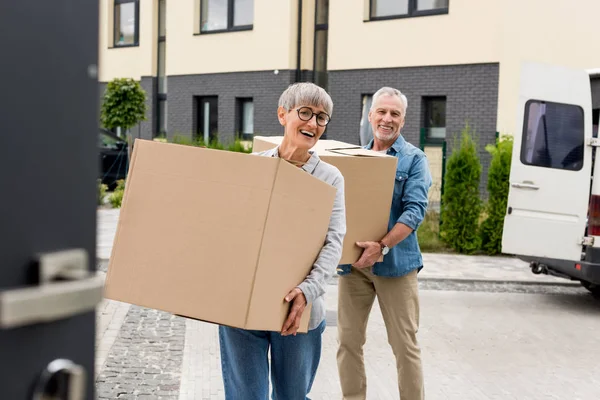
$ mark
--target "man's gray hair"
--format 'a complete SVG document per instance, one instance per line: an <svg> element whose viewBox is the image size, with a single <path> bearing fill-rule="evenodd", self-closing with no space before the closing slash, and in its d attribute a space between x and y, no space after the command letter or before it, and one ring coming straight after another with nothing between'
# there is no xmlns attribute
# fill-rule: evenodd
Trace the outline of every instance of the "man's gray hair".
<svg viewBox="0 0 600 400"><path fill-rule="evenodd" d="M319 107L323 107L326 113L331 116L333 109L333 102L329 94L322 88L310 82L301 82L292 84L283 92L279 99L278 106L284 108L289 111L294 107L301 105Z"/></svg>
<svg viewBox="0 0 600 400"><path fill-rule="evenodd" d="M404 111L404 115L406 114L408 103L407 105L407 100L406 96L397 89L389 87L381 87L373 96L371 106L371 111L381 95L385 95L394 96L398 97L401 101L403 105Z"/></svg>

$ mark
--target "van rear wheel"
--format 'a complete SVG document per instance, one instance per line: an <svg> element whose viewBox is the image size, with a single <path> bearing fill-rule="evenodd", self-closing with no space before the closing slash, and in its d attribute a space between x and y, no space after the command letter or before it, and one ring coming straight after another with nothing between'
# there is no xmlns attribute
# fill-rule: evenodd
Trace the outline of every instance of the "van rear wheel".
<svg viewBox="0 0 600 400"><path fill-rule="evenodd" d="M600 298L600 285L589 283L591 282L585 281L581 281L582 286L586 288L589 291L596 297Z"/></svg>

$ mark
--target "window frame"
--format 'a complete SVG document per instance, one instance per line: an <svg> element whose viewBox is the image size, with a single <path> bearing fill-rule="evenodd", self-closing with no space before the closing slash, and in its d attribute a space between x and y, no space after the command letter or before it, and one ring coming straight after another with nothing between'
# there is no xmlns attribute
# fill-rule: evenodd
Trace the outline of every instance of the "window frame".
<svg viewBox="0 0 600 400"><path fill-rule="evenodd" d="M364 21L365 22L398 19L411 18L429 16L440 15L444 15L449 14L450 0L448 0L448 6L444 8L435 9L431 10L423 10L421 11L417 10L417 2L420 0L408 0L408 10L407 14L403 14L384 16L373 16L373 0L369 0L369 19Z"/></svg>
<svg viewBox="0 0 600 400"><path fill-rule="evenodd" d="M447 129L447 109L448 103L447 96L441 95L426 95L422 97L422 127L427 130L425 137L428 143L442 143L446 141L448 132ZM429 115L429 106L431 101L439 101L444 100L445 113L444 114L445 124L444 128L446 129L445 135L443 138L430 136L428 129L433 127L427 126L427 118Z"/></svg>
<svg viewBox="0 0 600 400"><path fill-rule="evenodd" d="M140 12L140 4L139 0L113 0L113 30L112 34L113 38L112 43L112 48L118 48L139 47L139 38L140 18L139 20ZM135 22L134 33L134 44L117 44L116 29L118 25L116 9L119 5L134 3L135 8L134 13Z"/></svg>
<svg viewBox="0 0 600 400"><path fill-rule="evenodd" d="M361 93L360 98L360 102L361 106L360 110L359 129L358 141L361 146L366 145L374 138L374 134L372 130L372 126L368 120L368 115L370 111L370 108L372 104L373 98L374 93ZM370 135L368 139L363 142L362 139L363 117L365 117L365 126L368 126L367 130ZM369 108L365 111L365 98L370 96L370 103ZM366 114L363 112L367 111Z"/></svg>
<svg viewBox="0 0 600 400"><path fill-rule="evenodd" d="M236 124L235 128L236 132L236 138L237 138L243 141L252 141L255 134L255 129L250 133L242 132L243 122L244 119L243 108L244 103L251 102L253 105L253 113L252 117L253 123L253 127L254 129L255 116L254 107L255 105L253 97L236 97ZM248 138L249 134L253 137Z"/></svg>
<svg viewBox="0 0 600 400"><path fill-rule="evenodd" d="M314 83L322 87L326 90L328 89L328 71L327 67L328 55L328 44L329 40L328 35L329 9L329 4L326 10L327 16L327 21L323 23L319 23L318 4L319 0L315 0L315 5L314 27L313 48L313 83ZM325 46L324 53L325 63L325 67L324 71L318 71L317 70L318 57L317 56L318 51L317 44L317 37L319 32L324 32L325 38ZM318 72L323 73L324 83L317 75Z"/></svg>
<svg viewBox="0 0 600 400"><path fill-rule="evenodd" d="M523 123L521 135L521 147L519 153L519 160L523 166L566 171L577 172L582 170L585 156L585 111L580 105L535 99L529 99L525 104L524 108ZM525 156L527 150L528 136L528 123L530 112L530 106L532 103L545 104L550 104L564 106L573 107L579 111L581 115L582 128L581 133L581 143L583 147L581 161L582 161L581 165L578 169L566 168L559 168L551 166L546 166L528 162Z"/></svg>
<svg viewBox="0 0 600 400"><path fill-rule="evenodd" d="M215 34L222 33L233 32L246 31L253 30L253 24L234 26L234 12L235 0L227 0L227 28L223 29L211 30L203 30L202 25L202 6L204 2L209 0L200 0L199 23L199 33L195 33L195 35ZM253 8L254 6L254 0L253 0ZM254 16L253 21L254 23Z"/></svg>
<svg viewBox="0 0 600 400"><path fill-rule="evenodd" d="M219 95L194 95L194 113L195 111L194 119L193 136L196 138L200 138L204 139L205 134L201 126L201 121L205 118L204 109L200 106L206 101L215 100L216 112L213 112L213 110L209 110L209 131L210 129L210 119L214 114L215 125L214 136L212 129L208 134L210 142L214 139L218 139L219 129Z"/></svg>

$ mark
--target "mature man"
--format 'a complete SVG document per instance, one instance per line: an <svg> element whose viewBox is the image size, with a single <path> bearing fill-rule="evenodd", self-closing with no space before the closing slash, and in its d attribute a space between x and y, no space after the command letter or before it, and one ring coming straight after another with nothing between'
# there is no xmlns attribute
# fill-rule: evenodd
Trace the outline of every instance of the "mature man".
<svg viewBox="0 0 600 400"><path fill-rule="evenodd" d="M399 392L402 400L423 400L424 389L420 350L416 336L419 325L419 305L417 273L422 267L422 257L415 232L425 216L428 203L428 192L432 182L427 159L423 152L407 142L400 133L405 121L408 100L399 90L384 86L375 93L368 117L375 137L366 147L398 158L394 191L387 233L384 237L357 243L364 250L359 260L354 265L342 265L338 267L339 281L338 318L339 346L337 360L344 400L366 399L366 378L363 355L368 317L376 296L385 322L389 342L395 356L398 375ZM383 262L377 261L383 254Z"/></svg>

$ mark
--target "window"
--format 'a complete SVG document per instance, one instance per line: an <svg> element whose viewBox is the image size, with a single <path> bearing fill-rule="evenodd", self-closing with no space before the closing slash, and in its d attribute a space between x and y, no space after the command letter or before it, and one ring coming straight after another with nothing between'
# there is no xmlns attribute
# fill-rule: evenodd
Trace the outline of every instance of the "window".
<svg viewBox="0 0 600 400"><path fill-rule="evenodd" d="M449 0L370 0L370 20L386 19L406 17L412 17L429 15L448 14L448 6Z"/></svg>
<svg viewBox="0 0 600 400"><path fill-rule="evenodd" d="M155 95L158 100L157 104L156 133L159 136L166 136L167 130L168 111L167 96L166 56L166 0L158 0L158 27L157 56L157 79L158 83L155 89Z"/></svg>
<svg viewBox="0 0 600 400"><path fill-rule="evenodd" d="M327 58L327 46L328 34L327 30L315 30L315 47L314 70L314 83L319 86L323 88L327 89L328 83Z"/></svg>
<svg viewBox="0 0 600 400"><path fill-rule="evenodd" d="M201 0L201 32L217 32L241 30L249 30L253 28L254 10L254 0Z"/></svg>
<svg viewBox="0 0 600 400"><path fill-rule="evenodd" d="M592 116L592 129L593 137L598 137L598 130L600 122L599 123L600 115L600 109L593 109Z"/></svg>
<svg viewBox="0 0 600 400"><path fill-rule="evenodd" d="M584 124L583 111L579 106L533 100L526 102L523 138L520 158L522 163L534 166L570 170L576 171L581 169L583 164L584 144Z"/></svg>
<svg viewBox="0 0 600 400"><path fill-rule="evenodd" d="M118 47L139 46L139 0L114 0L114 47Z"/></svg>
<svg viewBox="0 0 600 400"><path fill-rule="evenodd" d="M423 97L424 121L423 125L426 130L426 137L429 139L445 139L446 135L446 97Z"/></svg>
<svg viewBox="0 0 600 400"><path fill-rule="evenodd" d="M238 133L238 137L243 140L252 140L254 132L254 107L252 98L237 98L236 101L236 109L237 118L236 129Z"/></svg>
<svg viewBox="0 0 600 400"><path fill-rule="evenodd" d="M372 104L372 95L362 95L362 112L360 124L359 141L361 146L367 145L373 138L373 134L371 125L368 119L368 115Z"/></svg>
<svg viewBox="0 0 600 400"><path fill-rule="evenodd" d="M158 93L165 94L167 93L167 87L166 64L166 35L162 35L158 37L157 55L157 59L158 63L157 67L158 83Z"/></svg>
<svg viewBox="0 0 600 400"><path fill-rule="evenodd" d="M327 90L328 84L327 57L328 35L328 18L329 0L316 0L315 7L315 21L314 44L314 49L313 80L315 84Z"/></svg>
<svg viewBox="0 0 600 400"><path fill-rule="evenodd" d="M166 98L159 97L158 102L158 114L157 118L158 120L158 136L166 135L167 129L167 121L168 111L167 102Z"/></svg>
<svg viewBox="0 0 600 400"><path fill-rule="evenodd" d="M205 143L209 143L217 138L218 124L218 96L207 96L205 97L199 97L195 98L196 102L196 129L195 129L197 137L203 139Z"/></svg>

